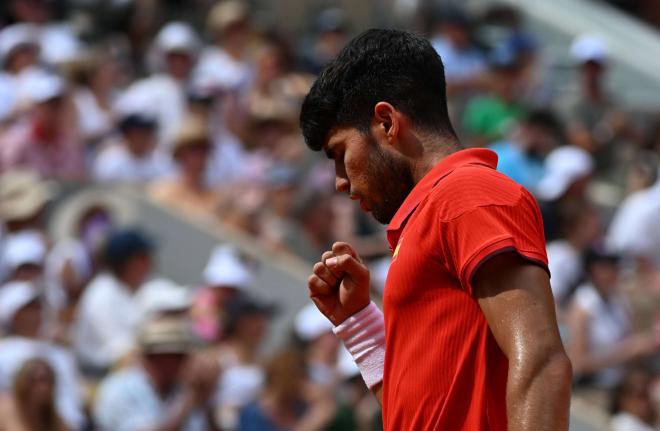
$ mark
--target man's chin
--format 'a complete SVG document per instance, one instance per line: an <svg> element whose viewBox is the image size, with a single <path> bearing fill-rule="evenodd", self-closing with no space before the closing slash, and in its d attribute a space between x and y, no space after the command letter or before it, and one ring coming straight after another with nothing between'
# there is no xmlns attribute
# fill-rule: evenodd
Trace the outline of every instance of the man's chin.
<svg viewBox="0 0 660 431"><path fill-rule="evenodd" d="M388 225L391 221L394 215L394 212L386 210L386 209L376 206L371 209L371 213L374 219L378 222L384 225Z"/></svg>

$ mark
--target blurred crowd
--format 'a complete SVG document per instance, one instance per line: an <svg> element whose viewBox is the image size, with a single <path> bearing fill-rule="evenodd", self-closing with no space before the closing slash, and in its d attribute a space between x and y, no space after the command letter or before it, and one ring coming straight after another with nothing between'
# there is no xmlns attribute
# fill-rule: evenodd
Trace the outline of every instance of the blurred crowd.
<svg viewBox="0 0 660 431"><path fill-rule="evenodd" d="M351 25L349 12L331 7L311 16L305 34L290 34L261 16L253 3L237 1L8 0L0 10L0 431L75 430L129 431L138 430L380 430L377 401L369 395L351 359L332 335L330 323L310 305L300 310L282 347L264 355L264 340L279 307L254 294L256 267L230 244L219 244L210 254L199 285L182 286L158 275L154 258L159 241L130 223L136 219L110 190L125 186L188 222L213 221L245 233L270 252L286 252L312 262L337 239L351 242L371 266L374 297L382 294L390 258L382 228L334 191L334 169L325 156L306 150L297 125L300 104L315 77L359 29ZM660 407L660 112L643 112L620 104L606 77L615 61L603 40L593 35L578 36L565 50L571 61L571 94L557 92L555 62L515 8L495 6L474 15L455 8L419 7L406 26L425 33L444 61L450 111L463 145L487 147L499 153L499 169L534 193L541 207L560 329L575 372L575 395L609 413L614 431L657 430Z"/></svg>

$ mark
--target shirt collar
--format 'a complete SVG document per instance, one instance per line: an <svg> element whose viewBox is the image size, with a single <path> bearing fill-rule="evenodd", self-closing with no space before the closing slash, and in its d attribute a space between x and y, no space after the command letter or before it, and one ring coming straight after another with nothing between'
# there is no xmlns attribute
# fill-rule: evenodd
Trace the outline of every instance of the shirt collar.
<svg viewBox="0 0 660 431"><path fill-rule="evenodd" d="M421 202L430 192L436 185L439 181L458 167L471 164L484 166L495 169L497 165L498 158L496 153L488 149L479 148L461 150L448 155L439 162L418 182L406 198L395 214L392 220L387 227L387 237L391 247L393 250L398 242L402 230L407 220Z"/></svg>

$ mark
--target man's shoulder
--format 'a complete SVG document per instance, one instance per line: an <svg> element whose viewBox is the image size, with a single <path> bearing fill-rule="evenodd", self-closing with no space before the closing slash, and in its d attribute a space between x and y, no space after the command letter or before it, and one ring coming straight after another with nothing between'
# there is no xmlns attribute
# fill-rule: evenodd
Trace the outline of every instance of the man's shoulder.
<svg viewBox="0 0 660 431"><path fill-rule="evenodd" d="M81 301L81 307L84 308L87 306L97 307L99 302L104 302L108 299L111 298L116 290L116 282L113 277L106 273L101 273L91 280L84 292Z"/></svg>
<svg viewBox="0 0 660 431"><path fill-rule="evenodd" d="M514 206L527 196L523 187L505 175L489 167L476 164L469 164L457 168L440 180L434 188L428 198L442 220L448 221L477 208L488 206Z"/></svg>

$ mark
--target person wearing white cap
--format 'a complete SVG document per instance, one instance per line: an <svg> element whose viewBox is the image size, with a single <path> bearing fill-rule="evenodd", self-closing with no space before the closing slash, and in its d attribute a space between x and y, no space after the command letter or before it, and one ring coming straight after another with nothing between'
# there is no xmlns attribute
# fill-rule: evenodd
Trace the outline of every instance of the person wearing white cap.
<svg viewBox="0 0 660 431"><path fill-rule="evenodd" d="M199 431L216 430L213 417L211 398L218 377L219 369L217 362L207 356L192 354L192 342L185 320L171 317L151 319L142 324L137 337L140 349L140 361L133 366L123 368L111 374L103 380L97 391L93 412L98 431L176 430L181 431Z"/></svg>
<svg viewBox="0 0 660 431"><path fill-rule="evenodd" d="M96 275L85 289L79 302L73 326L73 344L84 371L88 374L94 376L105 373L111 366L128 357L134 349L136 330L142 318L140 306L136 294L151 273L153 244L141 231L133 229L124 229L111 234L104 244L103 257L107 270Z"/></svg>
<svg viewBox="0 0 660 431"><path fill-rule="evenodd" d="M57 21L55 16L58 3L50 0L13 0L8 2L8 8L17 21L23 23L28 23L38 28L41 47L41 59L51 65L57 65L75 60L81 52L82 44L78 38L72 24L62 21Z"/></svg>
<svg viewBox="0 0 660 431"><path fill-rule="evenodd" d="M544 161L544 174L537 183L534 193L539 200L539 204L543 217L546 242L552 241L558 237L561 224L561 213L565 207L578 203L582 203L586 200L585 194L595 168L592 156L582 148L570 145L559 147L550 152Z"/></svg>
<svg viewBox="0 0 660 431"><path fill-rule="evenodd" d="M5 275L6 280L13 281L26 281L39 282L43 274L43 269L47 252L47 247L43 237L39 232L32 230L26 230L8 236L0 248L0 257L1 273Z"/></svg>
<svg viewBox="0 0 660 431"><path fill-rule="evenodd" d="M212 250L203 273L203 277L205 285L196 292L193 306L194 328L197 336L208 341L218 340L222 334L222 328L218 320L218 316L230 300L248 288L252 283L253 275L235 247L229 244L223 244L216 247Z"/></svg>
<svg viewBox="0 0 660 431"><path fill-rule="evenodd" d="M145 283L136 294L136 298L143 320L147 320L162 317L186 317L192 302L191 288L179 285L170 280L162 278L158 278Z"/></svg>
<svg viewBox="0 0 660 431"><path fill-rule="evenodd" d="M211 82L216 90L228 92L233 92L242 89L250 81L251 69L245 58L246 47L249 42L251 31L250 12L246 3L240 0L224 0L216 4L209 13L207 24L207 29L213 39L214 45L204 50L200 56L200 60L194 74Z"/></svg>
<svg viewBox="0 0 660 431"><path fill-rule="evenodd" d="M24 87L31 106L25 118L10 127L0 139L0 168L5 169L19 167L36 170L42 177L72 179L84 177L83 149L75 133L75 128L71 121L66 100L67 89L65 81L60 76L34 69L25 78Z"/></svg>
<svg viewBox="0 0 660 431"><path fill-rule="evenodd" d="M42 328L42 304L39 290L32 283L23 281L14 281L0 287L0 323L8 335L0 340L0 392L8 390L12 383L14 374L26 360L37 357L47 360L53 368L57 377L56 390L56 404L58 412L72 430L80 430L84 423L81 392L78 386L78 377L75 361L72 354L63 347L41 339L40 335Z"/></svg>
<svg viewBox="0 0 660 431"><path fill-rule="evenodd" d="M137 112L155 117L159 128L159 139L161 144L166 144L172 139L186 114L186 104L185 91L189 78L190 73L195 63L200 44L197 35L192 27L182 22L170 22L163 27L156 36L152 49L154 73L150 76L134 83L119 97L115 108L121 116Z"/></svg>
<svg viewBox="0 0 660 431"><path fill-rule="evenodd" d="M600 36L584 34L577 37L571 45L570 52L579 70L580 76L580 90L575 92L577 98L569 106L567 118L568 122L568 136L571 143L581 147L594 154L600 168L608 168L613 163L616 156L614 152L614 145L617 141L626 137L630 129L628 118L617 107L617 101L607 90L605 86L605 76L611 62L609 50L606 43Z"/></svg>
<svg viewBox="0 0 660 431"><path fill-rule="evenodd" d="M2 97L0 101L0 122L15 117L20 113L22 106L21 93L20 89L25 86L24 82L27 75L34 69L38 67L40 47L39 42L39 28L33 24L18 23L3 28L0 32L0 93Z"/></svg>

